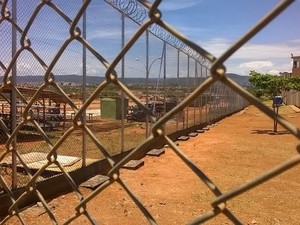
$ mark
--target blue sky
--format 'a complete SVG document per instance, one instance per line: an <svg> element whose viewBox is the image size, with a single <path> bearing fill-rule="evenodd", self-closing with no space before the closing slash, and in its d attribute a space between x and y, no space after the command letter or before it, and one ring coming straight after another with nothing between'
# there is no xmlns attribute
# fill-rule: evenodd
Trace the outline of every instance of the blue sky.
<svg viewBox="0 0 300 225"><path fill-rule="evenodd" d="M279 0L163 0L159 7L163 14L162 19L196 43L217 57L224 52L279 2ZM300 0L296 0L293 4L224 63L228 73L236 73L242 75L248 75L250 70L255 70L262 73L278 74L279 72L292 71L291 54L300 55ZM121 48L121 14L103 1L92 0L87 11L87 40L97 52L110 62L115 58ZM33 50L49 65L60 47L69 35L69 25L52 9L46 6L41 11L28 32L28 36L31 41ZM53 70L54 74L82 74L82 45L74 40L68 47ZM145 36L142 36L126 55L125 77L136 76L145 77ZM29 53L22 53L18 61L18 67L21 75L43 75L43 69ZM40 0L17 0L18 16L18 25L24 30L30 16ZM82 0L51 0L72 20L82 4ZM87 74L93 76L104 76L106 70L92 54L88 52L87 63ZM0 41L3 51L9 53L10 49L10 38L11 26L5 22L0 25ZM170 47L167 51L167 76L176 78L176 51ZM162 42L150 36L150 62L161 56L163 47ZM136 32L139 26L127 18L125 36L126 42ZM185 77L187 73L186 58L182 55L180 61L181 65L180 72ZM158 76L160 63L157 59L151 70L154 76ZM8 56L0 55L1 62L7 66L9 62ZM120 73L120 64L117 69Z"/></svg>
<svg viewBox="0 0 300 225"><path fill-rule="evenodd" d="M250 28L277 4L279 0L193 0L188 0L184 1L176 0L167 0L162 3L161 8L163 15L163 20L167 22L180 31L196 43L217 57L219 56L235 42ZM256 70L263 73L270 73L277 74L284 71L291 71L291 52L295 55L300 55L300 1L297 0L263 30L252 39L228 60L225 64L227 68L227 72L231 72L243 75L247 75L250 70Z"/></svg>

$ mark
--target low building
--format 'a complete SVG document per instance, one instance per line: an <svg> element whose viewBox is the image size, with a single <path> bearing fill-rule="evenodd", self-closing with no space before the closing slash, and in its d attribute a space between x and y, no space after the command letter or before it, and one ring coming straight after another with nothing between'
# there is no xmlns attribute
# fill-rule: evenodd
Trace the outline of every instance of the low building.
<svg viewBox="0 0 300 225"><path fill-rule="evenodd" d="M279 74L281 77L288 78L292 76L292 73L290 72L280 72Z"/></svg>
<svg viewBox="0 0 300 225"><path fill-rule="evenodd" d="M293 55L292 53L293 65L292 72L292 76L300 76L300 56L293 56Z"/></svg>

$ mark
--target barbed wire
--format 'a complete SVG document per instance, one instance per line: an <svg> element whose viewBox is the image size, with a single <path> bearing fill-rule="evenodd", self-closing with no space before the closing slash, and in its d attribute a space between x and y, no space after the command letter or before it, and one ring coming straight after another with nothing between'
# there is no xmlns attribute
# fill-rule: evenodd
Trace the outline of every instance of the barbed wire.
<svg viewBox="0 0 300 225"><path fill-rule="evenodd" d="M175 36L162 27L157 23L150 25L148 31L168 44L178 49L197 61L197 62L201 63L204 67L209 68L212 62L207 58L200 54L196 51L188 46ZM123 13L129 18L133 20L137 24L141 25L145 22L148 17L148 12L142 4L137 1L131 0L124 0L126 1L118 0L104 0L109 4L115 8L119 11Z"/></svg>

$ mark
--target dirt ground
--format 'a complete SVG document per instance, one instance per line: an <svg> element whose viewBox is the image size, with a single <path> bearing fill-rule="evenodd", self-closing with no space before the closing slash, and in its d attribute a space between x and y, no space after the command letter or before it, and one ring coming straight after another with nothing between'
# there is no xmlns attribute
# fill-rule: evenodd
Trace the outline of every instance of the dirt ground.
<svg viewBox="0 0 300 225"><path fill-rule="evenodd" d="M258 176L289 158L297 154L296 147L300 142L279 125L277 134L273 132L273 121L252 105L244 110L219 122L208 131L186 141L179 142L179 147L218 187L223 192L229 191ZM165 148L165 153L159 157L147 156L143 159L145 164L136 171L123 169L120 172L120 177L140 200L159 224L186 224L198 216L205 214L213 208L209 204L216 198L203 183L183 162L170 148ZM296 166L283 174L227 202L227 207L245 224L265 224L288 225L299 224L300 218L300 175L300 166ZM98 224L115 224L132 225L149 224L132 200L119 184L115 183L100 193L88 203L87 208L90 213ZM49 201L50 208L60 225L75 213L74 209L79 202L78 198L75 193L70 193ZM51 224L50 219L40 203L25 210L21 214L27 224ZM296 112L294 108L287 106L280 107L279 113L296 126L300 128L300 113ZM233 224L228 218L221 214L204 224ZM91 224L85 216L80 216L71 224ZM82 194L85 198L92 192L90 189L80 188ZM6 224L22 224L14 218Z"/></svg>

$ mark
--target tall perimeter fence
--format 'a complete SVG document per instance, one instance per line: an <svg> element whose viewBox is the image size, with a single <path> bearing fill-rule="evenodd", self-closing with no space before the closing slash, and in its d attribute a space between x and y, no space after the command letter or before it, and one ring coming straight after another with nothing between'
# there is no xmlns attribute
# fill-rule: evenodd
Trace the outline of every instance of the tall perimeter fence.
<svg viewBox="0 0 300 225"><path fill-rule="evenodd" d="M152 4L144 1L108 1L75 0L71 1L20 1L9 1L1 0L0 34L0 73L2 81L0 91L1 99L0 194L2 225L16 217L22 223L26 223L20 213L24 207L33 203L39 201L54 224L58 222L46 200L67 190L76 193L80 201L79 205L74 206L77 213L71 216L66 224L76 220L79 216L84 215L92 225L96 223L86 207L90 201L116 181L132 199L151 224L156 224L154 217L123 181L118 172L129 160L142 158L149 150L168 145L207 186L217 198L212 203L212 211L191 219L191 224L199 224L223 212L233 223L240 224L240 220L225 206L225 202L294 166L300 162L299 154L250 182L224 193L192 162L183 154L175 142L180 136L204 127L253 104L267 115L273 118L296 137L300 139L300 132L297 128L272 111L226 75L225 62L246 43L294 1L288 0L282 1L258 23L217 59L203 48L192 42L163 21L159 9L161 1L156 1ZM85 198L79 190L79 184L97 174L105 175L109 178Z"/></svg>

